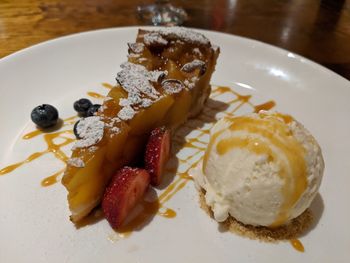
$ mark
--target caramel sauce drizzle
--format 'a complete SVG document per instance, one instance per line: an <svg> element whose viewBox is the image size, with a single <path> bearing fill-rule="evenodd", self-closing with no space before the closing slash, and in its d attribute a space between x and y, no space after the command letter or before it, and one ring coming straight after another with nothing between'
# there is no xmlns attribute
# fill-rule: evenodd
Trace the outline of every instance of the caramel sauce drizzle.
<svg viewBox="0 0 350 263"><path fill-rule="evenodd" d="M87 92L87 95L91 97L99 99L103 99L107 97L106 96L96 92ZM112 89L114 86L108 83L103 83L101 84L102 86L103 87L107 89Z"/></svg>
<svg viewBox="0 0 350 263"><path fill-rule="evenodd" d="M243 139L236 137L218 140L216 139L225 131L221 131L214 133L207 149L211 149L217 140L216 150L221 156L233 148L243 148L255 153L260 154L265 153L271 161L275 161L281 164L281 170L278 174L280 178L284 181L284 185L282 191L285 200L282 206L279 214L276 220L270 227L277 227L284 223L288 218L290 209L297 201L307 187L306 170L306 166L304 158L304 149L297 140L290 136L290 132L282 122L272 119L268 121L263 119L255 119L244 116L234 117L234 122L227 128L232 131L243 130L253 134L258 134L268 140L268 143L256 138ZM287 159L287 163L280 158L280 151ZM272 150L271 145L275 146L279 151ZM205 164L202 169L205 170ZM204 160L207 160L207 155Z"/></svg>
<svg viewBox="0 0 350 263"><path fill-rule="evenodd" d="M30 162L46 154L50 153L54 154L55 157L65 163L68 159L68 157L61 149L62 147L71 143L76 140L74 139L63 136L61 136L74 133L70 130L65 130L57 132L53 133L45 134L43 136L45 141L47 145L47 149L43 151L39 152L36 152L32 154L24 160L8 166L0 170L0 175L3 175L9 173L25 164ZM54 141L57 137L63 139L63 142L59 143L55 143Z"/></svg>
<svg viewBox="0 0 350 263"><path fill-rule="evenodd" d="M202 113L193 121L200 121L203 123L210 123L211 125L207 129L193 127L191 122L184 123L184 126L189 129L195 129L200 134L195 138L186 138L183 143L183 135L175 135L174 141L181 149L193 149L196 151L191 155L184 159L178 158L179 163L187 166L184 172L178 172L176 168L167 168L166 172L171 173L176 175L175 179L160 195L157 200L151 202L143 200L139 206L141 210L138 214L129 220L122 228L118 230L119 237L127 237L135 230L140 228L156 214L166 218L173 218L177 215L173 209L167 208L163 205L168 201L178 192L185 187L188 182L192 180L189 171L197 165L202 160L207 143L204 143L203 136L208 136L210 129L216 122L215 115L218 112L223 110L214 106L206 105ZM76 140L63 135L72 135L72 129L46 134L40 130L36 130L26 134L22 138L26 140L42 135L47 145L47 149L41 152L37 152L32 154L25 160L8 166L0 170L0 176L9 173L21 166L46 154L51 153L58 159L66 163L69 157L60 149ZM236 111L244 105L247 104L253 108L253 112L260 110L268 110L275 106L275 102L271 101L255 106L250 101L252 95L243 95L239 94L228 87L218 86L213 88L210 98L213 99L225 93L230 94L236 97L232 100L225 103L237 105L231 110L223 113L227 116L233 116ZM52 185L58 182L58 177L63 174L64 169L60 169L56 173L45 178L41 181L41 185L45 187ZM63 127L74 124L77 117L75 116L63 120ZM104 96L95 92L89 92L88 95L97 98L104 98ZM113 85L106 83L102 83L103 88L112 89ZM63 139L63 142L57 144L53 141L57 138ZM176 140L180 137L182 140Z"/></svg>
<svg viewBox="0 0 350 263"><path fill-rule="evenodd" d="M99 99L103 99L107 97L106 96L95 92L87 92L87 95L91 97Z"/></svg>
<svg viewBox="0 0 350 263"><path fill-rule="evenodd" d="M52 175L43 179L41 182L41 185L44 187L46 187L54 184L58 182L58 177L64 173L65 169L62 169Z"/></svg>
<svg viewBox="0 0 350 263"><path fill-rule="evenodd" d="M107 83L103 83L101 84L104 88L111 89L115 86L114 85Z"/></svg>
<svg viewBox="0 0 350 263"><path fill-rule="evenodd" d="M264 110L272 109L276 105L274 101L269 101L267 102L262 104L256 105L254 107L254 113L258 113L259 111Z"/></svg>
<svg viewBox="0 0 350 263"><path fill-rule="evenodd" d="M37 129L22 136L22 139L27 140L42 134L45 133L43 130L39 129ZM77 116L73 116L65 119L63 119L63 123L62 127L74 124L76 122Z"/></svg>

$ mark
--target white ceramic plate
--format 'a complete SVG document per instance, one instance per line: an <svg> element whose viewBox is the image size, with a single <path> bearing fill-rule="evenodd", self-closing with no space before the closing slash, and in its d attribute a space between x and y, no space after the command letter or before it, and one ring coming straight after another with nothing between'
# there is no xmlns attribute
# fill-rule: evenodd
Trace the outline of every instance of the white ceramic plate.
<svg viewBox="0 0 350 263"><path fill-rule="evenodd" d="M324 178L318 197L312 207L316 215L316 222L310 231L300 238L306 250L300 254L287 242L275 244L263 243L238 236L228 232L220 232L217 224L199 208L197 193L191 181L165 205L176 211L177 217L171 220L156 215L144 228L127 238L119 238L104 220L77 230L69 220L65 188L59 183L47 188L39 186L42 179L65 166L50 153L8 174L0 176L0 253L2 262L113 262L311 262L348 262L350 258L348 250L350 246L350 205L349 177L350 165L350 83L338 75L310 61L292 53L255 41L216 32L202 31L211 41L222 48L216 71L212 79L212 84L227 85L242 94L252 94L252 103L258 104L273 99L277 105L275 109L292 115L306 126L318 140L323 150L326 166ZM0 89L1 93L0 114L1 131L0 146L0 168L25 159L32 153L44 150L45 145L41 135L30 140L23 140L22 135L34 129L29 117L32 107L42 103L55 104L63 118L74 114L72 103L80 97L86 97L86 91L107 92L101 85L102 81L112 83L121 63L126 60L127 48L126 43L135 40L137 29L132 27L96 31L74 35L43 43L16 53L0 60ZM252 111L249 107L243 107L239 113Z"/></svg>

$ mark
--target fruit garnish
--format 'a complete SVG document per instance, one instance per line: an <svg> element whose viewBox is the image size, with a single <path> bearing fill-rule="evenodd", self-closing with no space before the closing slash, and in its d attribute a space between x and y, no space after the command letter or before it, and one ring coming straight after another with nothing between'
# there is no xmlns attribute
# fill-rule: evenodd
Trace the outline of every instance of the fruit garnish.
<svg viewBox="0 0 350 263"><path fill-rule="evenodd" d="M75 101L73 106L74 108L80 116L84 117L87 116L87 113L89 109L93 104L92 103L89 99L84 98L78 99L80 100Z"/></svg>
<svg viewBox="0 0 350 263"><path fill-rule="evenodd" d="M31 113L31 119L38 127L42 128L46 128L54 126L57 123L59 115L57 110L54 106L47 104L43 104L34 108Z"/></svg>
<svg viewBox="0 0 350 263"><path fill-rule="evenodd" d="M94 116L94 112L95 114L99 109L101 106L100 104L95 104L91 105L87 111L87 116Z"/></svg>
<svg viewBox="0 0 350 263"><path fill-rule="evenodd" d="M150 182L150 175L146 170L138 168L132 168L126 166L117 172L112 179L110 183L106 189L102 202L102 208L105 216L108 221L112 227L116 229L121 227L127 217L131 211L136 205L140 200L144 194Z"/></svg>
<svg viewBox="0 0 350 263"><path fill-rule="evenodd" d="M160 185L164 167L169 158L170 152L170 131L163 127L153 129L147 143L145 155L145 166L146 170L150 173L151 179L151 184L155 186Z"/></svg>

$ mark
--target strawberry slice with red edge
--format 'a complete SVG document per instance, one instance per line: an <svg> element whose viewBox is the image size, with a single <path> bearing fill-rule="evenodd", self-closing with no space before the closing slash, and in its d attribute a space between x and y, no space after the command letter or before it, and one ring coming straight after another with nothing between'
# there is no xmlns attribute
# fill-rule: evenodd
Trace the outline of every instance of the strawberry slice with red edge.
<svg viewBox="0 0 350 263"><path fill-rule="evenodd" d="M106 189L104 195L102 202L102 207L105 217L113 228L117 228L121 227L128 215L144 195L148 186L150 182L150 176L148 172L144 169L127 167L127 166L117 172Z"/></svg>
<svg viewBox="0 0 350 263"><path fill-rule="evenodd" d="M151 184L155 186L159 185L161 182L162 174L167 161L168 161L170 154L170 149L171 145L170 140L170 131L163 127L153 129L150 135L146 148L145 157L145 166L146 170L150 173L151 179Z"/></svg>

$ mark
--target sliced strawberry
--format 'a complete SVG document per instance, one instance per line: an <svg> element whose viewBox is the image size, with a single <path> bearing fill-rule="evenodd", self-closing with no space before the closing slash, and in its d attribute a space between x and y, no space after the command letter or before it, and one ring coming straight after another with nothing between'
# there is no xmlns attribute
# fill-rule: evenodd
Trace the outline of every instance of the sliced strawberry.
<svg viewBox="0 0 350 263"><path fill-rule="evenodd" d="M151 184L156 186L160 184L164 167L169 158L170 154L170 131L164 127L160 127L155 129L152 131L147 143L145 155L145 166L146 170L150 173L151 177Z"/></svg>
<svg viewBox="0 0 350 263"><path fill-rule="evenodd" d="M102 202L102 208L106 218L110 224L114 228L118 228L122 225L125 220L127 216L140 200L144 194L150 182L150 175L146 170L138 168L124 167L116 173L109 185L106 189L104 195Z"/></svg>

